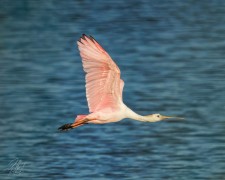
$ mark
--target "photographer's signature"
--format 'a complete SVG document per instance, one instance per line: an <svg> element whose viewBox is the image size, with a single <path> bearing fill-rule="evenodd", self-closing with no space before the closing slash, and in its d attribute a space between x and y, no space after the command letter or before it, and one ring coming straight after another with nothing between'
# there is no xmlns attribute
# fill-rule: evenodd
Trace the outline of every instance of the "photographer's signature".
<svg viewBox="0 0 225 180"><path fill-rule="evenodd" d="M9 174L21 174L25 168L25 167L27 164L28 163L17 158L15 159L14 159L11 161L10 162L8 165L8 167L4 170Z"/></svg>

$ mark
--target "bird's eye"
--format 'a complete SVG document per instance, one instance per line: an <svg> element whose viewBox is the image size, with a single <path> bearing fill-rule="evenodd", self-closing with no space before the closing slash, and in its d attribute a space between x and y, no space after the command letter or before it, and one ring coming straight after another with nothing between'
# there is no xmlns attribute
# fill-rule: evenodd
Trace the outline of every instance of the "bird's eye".
<svg viewBox="0 0 225 180"><path fill-rule="evenodd" d="M160 116L161 115L157 115L158 119Z"/></svg>

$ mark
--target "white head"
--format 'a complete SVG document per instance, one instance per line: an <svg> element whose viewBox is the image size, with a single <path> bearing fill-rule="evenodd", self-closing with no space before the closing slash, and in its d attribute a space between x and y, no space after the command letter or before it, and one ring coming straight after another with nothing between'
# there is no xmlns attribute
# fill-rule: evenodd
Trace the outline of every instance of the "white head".
<svg viewBox="0 0 225 180"><path fill-rule="evenodd" d="M170 118L181 119L185 119L183 118L178 117L166 116L158 114L152 114L150 115L145 116L147 121L150 122L154 122L159 121Z"/></svg>

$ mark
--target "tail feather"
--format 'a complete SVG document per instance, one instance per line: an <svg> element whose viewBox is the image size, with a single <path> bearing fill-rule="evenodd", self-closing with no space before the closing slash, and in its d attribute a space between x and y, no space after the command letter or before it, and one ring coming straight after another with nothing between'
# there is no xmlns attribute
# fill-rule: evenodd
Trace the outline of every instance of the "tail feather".
<svg viewBox="0 0 225 180"><path fill-rule="evenodd" d="M77 115L76 119L75 120L75 121L79 121L85 119L85 117L88 115Z"/></svg>

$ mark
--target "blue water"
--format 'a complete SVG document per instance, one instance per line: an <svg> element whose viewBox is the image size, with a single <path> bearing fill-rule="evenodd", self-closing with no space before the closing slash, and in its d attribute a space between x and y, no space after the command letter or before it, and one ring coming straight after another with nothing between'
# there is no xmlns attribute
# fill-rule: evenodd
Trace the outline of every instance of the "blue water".
<svg viewBox="0 0 225 180"><path fill-rule="evenodd" d="M123 179L127 180L152 179L172 179L179 180L202 179L225 179L225 35L225 1L214 0L208 1L138 1L134 0L126 1L79 1L27 0L13 1L1 0L0 5L0 146L0 165L1 179L77 179L88 180ZM166 115L174 115L185 117L185 120L171 120L154 123L144 123L126 119L120 122L102 125L86 125L65 133L58 133L57 128L63 124L72 122L77 114L84 114L88 113L85 91L84 74L76 42L82 33L90 34L96 38L109 53L121 69L122 78L125 82L124 95L124 102L132 109L138 113L143 114L160 113Z"/></svg>

